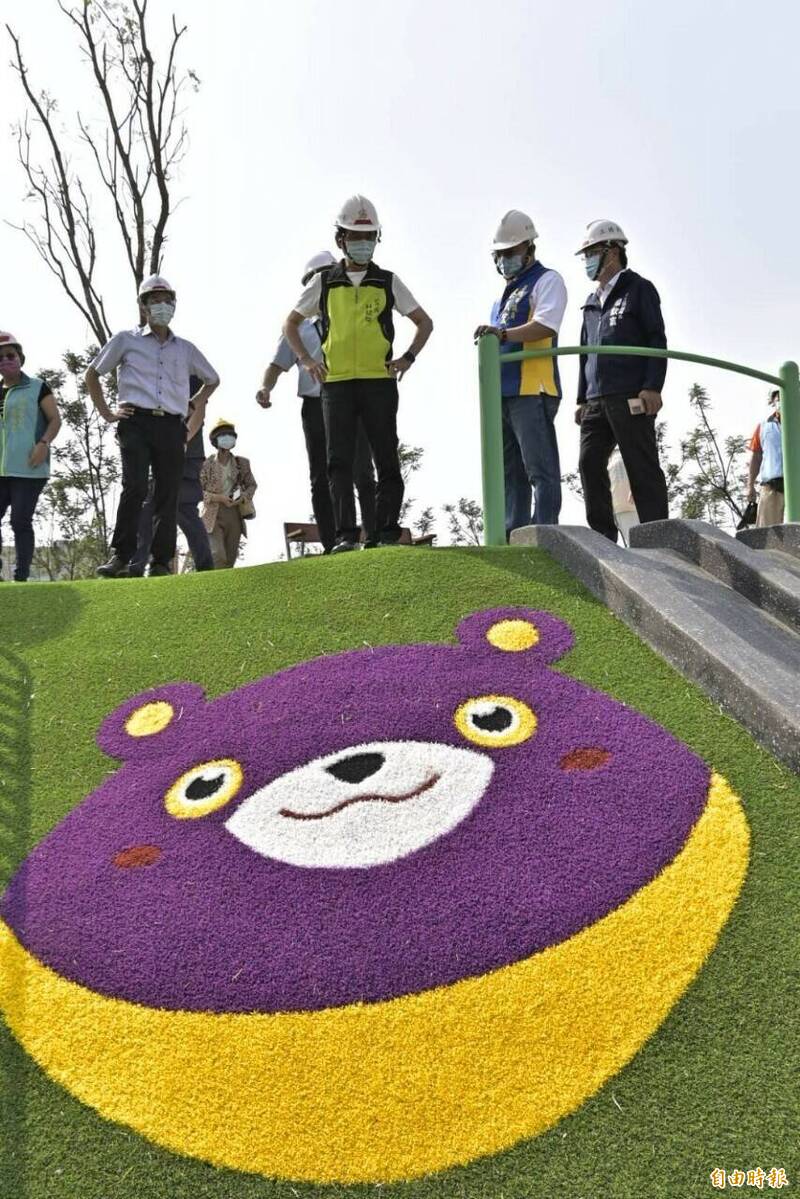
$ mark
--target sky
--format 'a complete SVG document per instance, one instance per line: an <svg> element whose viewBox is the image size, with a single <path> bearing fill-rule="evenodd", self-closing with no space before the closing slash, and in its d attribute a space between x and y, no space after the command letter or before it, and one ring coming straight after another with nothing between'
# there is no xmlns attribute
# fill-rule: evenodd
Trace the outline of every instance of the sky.
<svg viewBox="0 0 800 1199"><path fill-rule="evenodd" d="M629 237L630 266L657 284L671 347L744 363L776 374L782 361L800 357L797 229L800 5L766 0L744 17L741 2L675 0L667 6L620 0L563 0L558 6L508 0L492 8L465 0L374 0L363 12L318 0L264 6L242 0L160 0L151 6L156 47L172 11L187 25L181 60L201 77L200 91L185 96L190 147L172 191L182 202L172 218L162 269L179 292L174 330L198 344L223 377L208 413L234 420L260 486L244 563L276 559L283 550L282 523L310 517L307 469L294 373L279 380L269 412L257 408L254 397L286 316L296 300L304 261L332 243L334 218L345 197L360 191L376 203L384 231L376 262L398 273L434 321L433 338L400 385L399 437L424 449L423 467L409 485L416 509L480 496L477 354L471 335L503 287L489 255L494 228L509 207L530 212L538 230L537 257L563 274L570 294L560 343L578 343L581 306L590 288L576 251L588 221L603 217L620 222ZM89 331L23 237L6 224L0 226L3 281L0 322L24 341L30 367L50 366L90 340ZM57 96L64 129L97 114L84 62L56 0L5 0L2 14L20 36L34 82ZM708 387L722 432L750 434L766 409L766 384L710 369L671 362L664 391L664 415L673 442L691 425L687 393L693 381ZM23 181L10 128L24 108L8 54L0 60L0 148L4 163L0 218L17 223L25 212ZM98 188L96 206L103 290L113 327L131 327L136 309L107 201ZM577 359L561 359L564 399L556 422L564 471L576 468L578 432L573 420ZM561 523L584 524L582 502L566 493ZM413 326L397 317L395 346L400 353L412 340ZM88 180L91 169L76 149L75 165Z"/></svg>

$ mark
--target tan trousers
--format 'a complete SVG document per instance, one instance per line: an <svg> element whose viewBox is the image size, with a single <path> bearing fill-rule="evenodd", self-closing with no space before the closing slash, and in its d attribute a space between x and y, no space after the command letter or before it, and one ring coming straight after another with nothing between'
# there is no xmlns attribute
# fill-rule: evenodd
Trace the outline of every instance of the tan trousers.
<svg viewBox="0 0 800 1199"><path fill-rule="evenodd" d="M756 527L761 527L782 524L784 520L784 493L776 490L764 483L761 487L757 511Z"/></svg>
<svg viewBox="0 0 800 1199"><path fill-rule="evenodd" d="M242 533L242 520L238 506L230 508L220 505L218 510L214 528L209 537L212 555L215 569L233 568L237 559Z"/></svg>

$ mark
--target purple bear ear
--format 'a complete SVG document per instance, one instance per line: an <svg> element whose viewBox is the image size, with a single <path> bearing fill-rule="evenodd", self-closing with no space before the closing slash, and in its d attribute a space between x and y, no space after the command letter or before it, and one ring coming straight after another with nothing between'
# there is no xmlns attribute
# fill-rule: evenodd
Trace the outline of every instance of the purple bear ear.
<svg viewBox="0 0 800 1199"><path fill-rule="evenodd" d="M97 744L110 756L123 760L147 755L153 748L157 753L165 739L185 715L198 709L205 699L204 689L196 684L178 683L156 688L133 697L114 710L103 722L97 734Z"/></svg>
<svg viewBox="0 0 800 1199"><path fill-rule="evenodd" d="M462 645L477 652L494 654L513 653L525 655L530 660L545 664L555 661L573 647L574 635L569 625L547 612L523 608L508 607L486 610L472 614L461 621L457 628L457 637Z"/></svg>

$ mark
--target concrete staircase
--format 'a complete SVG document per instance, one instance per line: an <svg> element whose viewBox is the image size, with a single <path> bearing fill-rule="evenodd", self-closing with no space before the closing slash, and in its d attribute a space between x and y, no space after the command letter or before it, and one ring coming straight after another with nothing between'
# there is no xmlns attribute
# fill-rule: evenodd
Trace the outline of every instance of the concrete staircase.
<svg viewBox="0 0 800 1199"><path fill-rule="evenodd" d="M800 524L747 531L735 538L702 521L671 520L636 526L631 532L631 549L621 548L588 528L564 526L534 526L514 531L511 544L541 546L582 581L584 585L685 676L698 684L773 754L795 770L800 771Z"/></svg>

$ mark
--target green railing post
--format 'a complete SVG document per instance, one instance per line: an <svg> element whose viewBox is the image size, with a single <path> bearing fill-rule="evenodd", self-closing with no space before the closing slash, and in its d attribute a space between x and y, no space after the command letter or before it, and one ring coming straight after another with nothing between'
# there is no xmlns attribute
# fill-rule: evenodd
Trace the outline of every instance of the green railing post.
<svg viewBox="0 0 800 1199"><path fill-rule="evenodd" d="M790 522L800 522L800 376L797 363L790 361L783 364L780 371L781 387L781 422L785 501L785 521Z"/></svg>
<svg viewBox="0 0 800 1199"><path fill-rule="evenodd" d="M505 516L505 497L502 428L500 354L498 338L492 334L482 336L479 340L479 383L484 524L484 545L489 546L505 545L506 541Z"/></svg>

